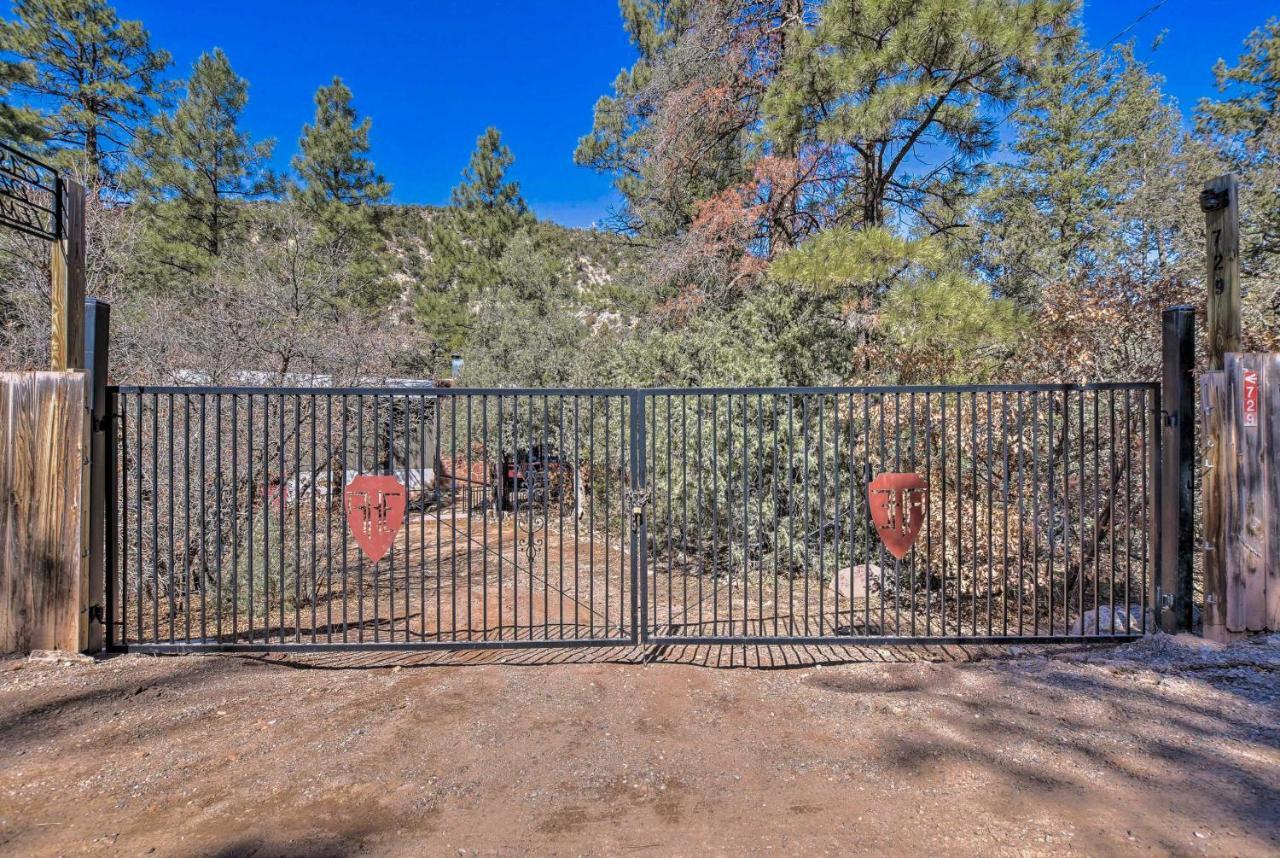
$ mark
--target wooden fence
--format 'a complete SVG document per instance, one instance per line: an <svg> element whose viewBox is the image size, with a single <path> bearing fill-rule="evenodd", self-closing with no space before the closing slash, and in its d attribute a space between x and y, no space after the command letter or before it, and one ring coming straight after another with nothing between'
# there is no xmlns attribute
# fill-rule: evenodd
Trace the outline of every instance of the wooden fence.
<svg viewBox="0 0 1280 858"><path fill-rule="evenodd" d="M1223 370L1205 373L1201 377L1201 412L1205 432L1203 489L1204 517L1204 636L1214 640L1230 640L1251 632L1280 630L1280 354L1226 354Z"/></svg>
<svg viewBox="0 0 1280 858"><path fill-rule="evenodd" d="M79 651L89 648L87 547L83 501L85 494L87 438L85 374L81 372L0 373L0 652L52 649Z"/></svg>

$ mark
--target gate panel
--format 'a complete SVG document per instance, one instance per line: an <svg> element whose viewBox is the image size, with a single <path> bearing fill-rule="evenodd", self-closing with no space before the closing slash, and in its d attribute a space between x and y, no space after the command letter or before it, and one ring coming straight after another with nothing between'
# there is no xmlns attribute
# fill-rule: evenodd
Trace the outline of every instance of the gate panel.
<svg viewBox="0 0 1280 858"><path fill-rule="evenodd" d="M118 499L111 524L118 542L112 593L113 639L128 649L427 648L618 644L636 640L636 608L629 492L633 487L632 396L626 391L379 389L147 388L113 388L118 432ZM404 521L389 523L394 533L391 550L376 562L364 554L351 531L344 489L359 475L393 475L407 495ZM376 503L360 513L377 517Z"/></svg>
<svg viewBox="0 0 1280 858"><path fill-rule="evenodd" d="M647 518L647 628L656 643L726 642L955 641L1108 637L1140 634L1146 630L1152 551L1156 386L1145 384L894 388L673 390L646 392L645 418L650 500ZM884 514L917 533L901 558L890 553L872 514L872 503L887 504ZM917 475L927 492L890 494L871 484L881 474Z"/></svg>

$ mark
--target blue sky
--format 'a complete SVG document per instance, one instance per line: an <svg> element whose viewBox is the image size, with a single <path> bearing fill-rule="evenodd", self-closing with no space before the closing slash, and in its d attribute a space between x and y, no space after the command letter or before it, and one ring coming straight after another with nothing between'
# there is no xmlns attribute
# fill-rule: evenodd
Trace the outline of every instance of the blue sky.
<svg viewBox="0 0 1280 858"><path fill-rule="evenodd" d="M513 174L536 213L570 226L587 226L607 213L614 200L608 178L572 164L576 140L590 128L593 103L634 58L614 0L489 0L416 2L385 0L115 0L122 17L143 20L155 43L175 55L174 73L183 77L201 51L221 46L239 74L250 81L250 99L243 124L256 138L275 137L281 167L291 158L301 126L311 118L313 91L337 73L353 88L357 109L373 118L373 157L394 188L393 200L408 203L444 204L479 134L489 125L499 127L517 159ZM1084 22L1091 44L1102 44L1153 9L1123 37L1137 39L1139 55L1168 80L1167 90L1187 112L1200 97L1213 93L1212 64L1221 56L1233 62L1247 33L1277 11L1273 0L1200 0L1086 0ZM1158 51L1149 51L1154 36L1168 33Z"/></svg>

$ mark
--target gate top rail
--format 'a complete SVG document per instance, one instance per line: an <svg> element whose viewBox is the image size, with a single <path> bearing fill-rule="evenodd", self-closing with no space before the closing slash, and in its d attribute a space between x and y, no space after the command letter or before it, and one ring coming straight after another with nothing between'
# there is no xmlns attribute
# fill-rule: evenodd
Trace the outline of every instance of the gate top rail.
<svg viewBox="0 0 1280 858"><path fill-rule="evenodd" d="M199 395L219 394L230 395L403 396L541 396L718 395L883 394L932 393L1066 392L1120 390L1157 390L1159 382L1131 381L1084 383L1055 383L916 385L818 386L759 386L673 387L630 388L602 387L529 388L523 387L388 387L226 386L204 385L111 385L109 391L122 394Z"/></svg>

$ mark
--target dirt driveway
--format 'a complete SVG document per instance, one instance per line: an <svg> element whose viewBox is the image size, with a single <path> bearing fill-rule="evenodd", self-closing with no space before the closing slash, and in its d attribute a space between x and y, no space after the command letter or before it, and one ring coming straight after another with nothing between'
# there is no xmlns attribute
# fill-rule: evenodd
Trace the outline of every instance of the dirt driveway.
<svg viewBox="0 0 1280 858"><path fill-rule="evenodd" d="M1274 855L1280 852L1280 636L1217 650L1190 640L1156 638L1128 646L1053 652L946 650L685 650L644 666L629 650L429 656L119 657L85 665L0 661L0 853L14 855L99 854L143 855L796 854L1130 854Z"/></svg>

